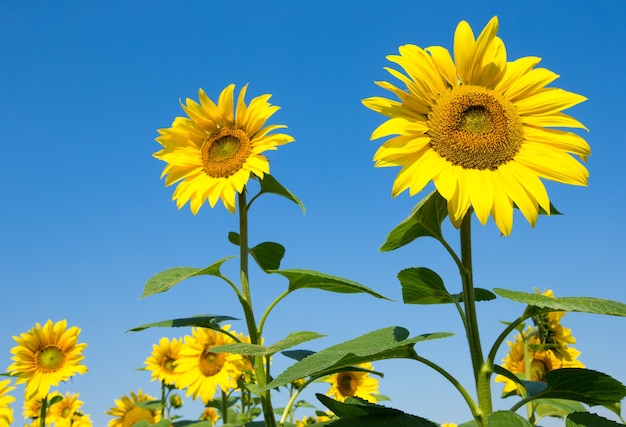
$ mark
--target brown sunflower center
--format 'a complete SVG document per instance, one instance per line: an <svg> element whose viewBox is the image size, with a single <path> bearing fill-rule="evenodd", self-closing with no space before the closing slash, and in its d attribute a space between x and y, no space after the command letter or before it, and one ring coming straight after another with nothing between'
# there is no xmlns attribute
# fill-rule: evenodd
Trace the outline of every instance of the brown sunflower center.
<svg viewBox="0 0 626 427"><path fill-rule="evenodd" d="M216 132L209 135L201 147L201 152L203 169L206 174L214 178L227 178L240 170L250 155L252 146L250 138L246 132L240 129L222 128Z"/></svg>
<svg viewBox="0 0 626 427"><path fill-rule="evenodd" d="M199 361L199 369L204 376L207 377L213 376L219 373L223 367L226 357L225 353L212 353L207 348L202 354Z"/></svg>
<svg viewBox="0 0 626 427"><path fill-rule="evenodd" d="M469 85L456 87L442 95L428 116L430 143L433 150L452 163L466 169L493 170L513 159L519 150L523 140L523 130L520 118L514 106L497 92L483 87Z"/></svg>
<svg viewBox="0 0 626 427"><path fill-rule="evenodd" d="M151 411L145 408L136 406L124 414L123 419L123 427L131 427L139 421L144 420L148 421L150 423L154 424L155 420L153 415Z"/></svg>
<svg viewBox="0 0 626 427"><path fill-rule="evenodd" d="M59 348L55 346L51 345L39 350L36 354L37 365L39 369L44 372L54 372L60 369L64 364L66 356L64 352Z"/></svg>
<svg viewBox="0 0 626 427"><path fill-rule="evenodd" d="M353 375L349 373L339 373L337 379L337 387L340 393L344 396L352 396L356 393L357 389L357 382Z"/></svg>

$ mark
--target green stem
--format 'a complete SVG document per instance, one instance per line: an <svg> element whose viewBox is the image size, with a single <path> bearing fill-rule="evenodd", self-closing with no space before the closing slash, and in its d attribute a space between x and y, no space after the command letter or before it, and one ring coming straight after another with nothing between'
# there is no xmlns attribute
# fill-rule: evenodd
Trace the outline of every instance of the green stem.
<svg viewBox="0 0 626 427"><path fill-rule="evenodd" d="M517 326L525 321L528 317L524 315L518 318L509 324L504 330L497 338L492 346L488 355L486 363L493 367L496 355L497 352L502 343L511 332L516 329Z"/></svg>
<svg viewBox="0 0 626 427"><path fill-rule="evenodd" d="M262 333L266 319L273 308L284 298L291 292L288 288L287 290L280 294L267 308L261 318L258 326L259 334L262 335Z"/></svg>
<svg viewBox="0 0 626 427"><path fill-rule="evenodd" d="M244 312L250 338L252 344L261 344L261 340L260 333L255 320L249 283L248 264L249 257L248 234L248 206L246 200L246 187L238 196L240 239L240 264L241 284L242 294L240 299ZM275 427L276 423L269 390L263 390L269 380L262 357L251 357L257 383L261 390L260 397L266 427Z"/></svg>
<svg viewBox="0 0 626 427"><path fill-rule="evenodd" d="M470 352L474 374L480 412L479 416L475 418L479 425L486 425L486 417L493 412L492 404L490 379L492 373L492 369L484 364L478 325L473 280L473 275L471 245L471 226L472 212L470 209L465 216L462 222L460 230L462 268L460 272L462 278L464 303L466 320L466 331Z"/></svg>
<svg viewBox="0 0 626 427"><path fill-rule="evenodd" d="M227 394L223 391L222 392L221 400L221 404L222 416L223 424L227 424L228 422L228 398Z"/></svg>
<svg viewBox="0 0 626 427"><path fill-rule="evenodd" d="M46 423L47 402L47 394L46 396L42 398L41 402L40 415L40 427L45 427Z"/></svg>
<svg viewBox="0 0 626 427"><path fill-rule="evenodd" d="M163 381L161 381L161 403L162 405L161 410L161 414L162 418L165 418L166 403L165 386L165 382Z"/></svg>
<svg viewBox="0 0 626 427"><path fill-rule="evenodd" d="M304 388L309 384L314 381L314 378L311 378L305 382L301 387L297 388L293 394L291 395L289 401L284 409L279 423L279 427L283 427L286 421L288 416L293 413L292 409L296 399Z"/></svg>

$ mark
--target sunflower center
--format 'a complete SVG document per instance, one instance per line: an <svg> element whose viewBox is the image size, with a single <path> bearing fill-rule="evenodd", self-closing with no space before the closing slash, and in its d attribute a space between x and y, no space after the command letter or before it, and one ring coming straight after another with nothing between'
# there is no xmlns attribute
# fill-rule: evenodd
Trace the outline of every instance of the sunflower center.
<svg viewBox="0 0 626 427"><path fill-rule="evenodd" d="M58 370L63 366L66 357L64 352L59 348L55 346L48 346L36 352L36 358L38 367L41 371L46 372L54 372Z"/></svg>
<svg viewBox="0 0 626 427"><path fill-rule="evenodd" d="M206 349L202 354L199 361L199 369L204 376L207 377L213 376L219 373L223 367L225 361L226 355L223 353L213 353Z"/></svg>
<svg viewBox="0 0 626 427"><path fill-rule="evenodd" d="M167 355L162 361L161 365L164 370L170 373L173 373L174 371L175 366L174 365L175 359L171 358Z"/></svg>
<svg viewBox="0 0 626 427"><path fill-rule="evenodd" d="M71 414L71 408L67 407L66 407L62 409L61 413L61 417L64 418L68 418Z"/></svg>
<svg viewBox="0 0 626 427"><path fill-rule="evenodd" d="M201 147L201 152L203 169L206 174L214 178L227 178L240 170L250 155L252 146L251 140L246 132L240 129L222 128L216 132L209 135Z"/></svg>
<svg viewBox="0 0 626 427"><path fill-rule="evenodd" d="M353 376L349 373L340 373L337 378L337 386L340 393L344 396L353 396L357 390L357 382Z"/></svg>
<svg viewBox="0 0 626 427"><path fill-rule="evenodd" d="M523 140L523 130L520 118L514 106L507 100L495 91L479 86L466 85L456 87L441 96L428 116L430 143L433 150L450 162L466 169L493 170L513 159L519 150Z"/></svg>
<svg viewBox="0 0 626 427"><path fill-rule="evenodd" d="M151 411L145 408L136 406L124 414L123 419L123 427L132 427L136 423L141 420L145 420L154 425L155 420L153 415Z"/></svg>

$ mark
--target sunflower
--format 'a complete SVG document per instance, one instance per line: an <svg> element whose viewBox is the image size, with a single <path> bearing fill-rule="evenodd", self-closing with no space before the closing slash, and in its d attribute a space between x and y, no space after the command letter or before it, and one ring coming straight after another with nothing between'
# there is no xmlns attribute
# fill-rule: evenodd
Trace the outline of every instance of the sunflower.
<svg viewBox="0 0 626 427"><path fill-rule="evenodd" d="M12 337L19 344L11 349L13 363L6 369L13 375L19 376L15 384L26 383L25 399L42 398L48 394L50 387L55 386L76 374L82 374L87 372L87 368L79 363L84 359L83 351L87 344L77 342L81 329L75 326L67 329L67 321L63 320L53 324L49 319L43 327L38 322L34 328L18 337Z"/></svg>
<svg viewBox="0 0 626 427"><path fill-rule="evenodd" d="M39 418L41 414L41 408L42 398L32 398L24 401L23 408L23 415L25 419L31 418L31 419L35 420ZM47 401L48 403L58 396L62 398L62 394L57 391L53 391L47 395ZM46 415L46 424L50 424L54 419Z"/></svg>
<svg viewBox="0 0 626 427"><path fill-rule="evenodd" d="M187 389L186 396L192 395L195 400L199 395L204 403L212 400L217 390L226 391L237 387L236 379L241 377L244 363L241 355L225 353L214 353L210 350L215 346L234 343L233 339L226 334L207 328L192 328L192 336L186 336L179 353L179 357L175 363L175 371L178 375L175 386L180 389ZM222 328L227 331L230 327L226 325Z"/></svg>
<svg viewBox="0 0 626 427"><path fill-rule="evenodd" d="M391 68L385 69L405 85L406 91L387 82L376 82L379 86L392 92L400 101L375 96L362 101L365 106L390 118L372 132L371 139L392 136L375 152L374 159L376 167L401 166L392 188L393 197L408 189L411 196L419 192L432 180L437 191L446 199L451 222L457 229L471 206L481 223L485 224L491 215L501 232L508 236L512 230L514 205L534 227L541 208L549 214L551 201L540 178L573 185L587 185L588 171L572 154L584 160L591 152L588 143L577 134L557 128L586 128L579 121L561 112L587 99L583 96L557 88L545 87L559 76L544 68L534 68L541 60L537 57L524 57L507 63L505 44L497 37L498 19L494 16L476 39L468 23L462 20L457 27L454 38L454 60L446 48L434 46L423 49L414 45L400 46L398 55L391 55L386 58L402 68L406 74Z"/></svg>
<svg viewBox="0 0 626 427"><path fill-rule="evenodd" d="M526 363L524 347L524 337L530 334L531 330L530 326L524 335L520 334L515 336L514 342L508 342L509 347L509 351L503 360L502 366L512 373L526 380L545 382L545 374L553 370L563 368L585 368L584 364L577 359L581 352L571 347L565 348L558 352L544 346L538 336L534 335L528 338L528 356L530 360L530 372L526 373ZM509 379L501 375L497 375L493 381L506 383L503 389L503 395L507 395L515 393L520 394L521 391L516 383ZM562 353L567 353L567 356L562 357Z"/></svg>
<svg viewBox="0 0 626 427"><path fill-rule="evenodd" d="M347 397L354 396L358 397L373 403L377 401L376 397L372 395L378 393L378 380L369 376L369 372L363 371L347 371L334 374L324 380L332 385L326 394L332 397L336 400L343 402ZM373 367L371 363L364 363L355 366L371 371Z"/></svg>
<svg viewBox="0 0 626 427"><path fill-rule="evenodd" d="M129 397L123 394L120 399L115 401L115 406L104 413L118 418L113 419L108 422L108 427L130 427L137 422L141 420L145 420L153 424L157 423L160 419L160 414L158 410L145 408L136 404L143 402L148 402L156 399L150 395L143 393L140 388L136 395L132 390Z"/></svg>
<svg viewBox="0 0 626 427"><path fill-rule="evenodd" d="M146 369L152 372L152 380L157 380L169 385L175 384L177 375L174 370L174 363L177 359L182 343L182 339L173 338L171 341L166 337L162 337L159 342L159 344L153 344L153 350L151 355L145 360Z"/></svg>
<svg viewBox="0 0 626 427"><path fill-rule="evenodd" d="M211 421L213 425L219 420L219 416L215 408L208 407L210 408L204 408L204 409L200 417L200 421Z"/></svg>
<svg viewBox="0 0 626 427"><path fill-rule="evenodd" d="M312 416L305 417L301 420L295 420L296 427L304 427L310 425L316 425L319 423L330 421L337 418L334 414L330 413L325 414L319 414Z"/></svg>
<svg viewBox="0 0 626 427"><path fill-rule="evenodd" d="M569 358L570 354L565 350L569 344L575 344L576 340L573 336L570 328L566 328L561 324L561 320L567 312L561 311L555 311L532 317L536 325L542 343L551 347L562 358ZM553 290L547 290L541 294L554 298ZM535 289L538 294L540 291Z"/></svg>
<svg viewBox="0 0 626 427"><path fill-rule="evenodd" d="M78 400L79 394L77 393L71 394L68 392L59 401L51 405L46 416L46 419L54 420L55 427L72 427L76 414L80 414L79 410L83 403L82 401Z"/></svg>
<svg viewBox="0 0 626 427"><path fill-rule="evenodd" d="M188 117L177 117L170 128L159 129L160 136L155 140L164 147L153 156L168 163L161 176L167 176L165 181L166 187L179 182L171 199L176 200L179 209L189 201L194 216L207 199L212 208L220 198L229 211L235 213L235 195L242 192L251 174L261 178L270 171L268 159L261 154L267 150L276 150L278 146L294 141L291 136L281 133L269 134L270 131L287 127L283 125L273 125L264 127L265 123L279 108L268 103L271 95L267 94L254 98L247 107L244 99L247 88L246 84L239 93L236 108L234 102L234 87L232 83L222 91L216 105L200 88L199 93L200 104L188 98L181 106Z"/></svg>
<svg viewBox="0 0 626 427"><path fill-rule="evenodd" d="M72 427L93 427L93 423L89 416L90 415L86 415L82 414L83 415L75 415L75 416L72 421L71 426Z"/></svg>
<svg viewBox="0 0 626 427"><path fill-rule="evenodd" d="M6 394L15 389L15 386L10 385L11 381L10 379L0 381L0 427L9 427L13 421L13 411L10 404L14 402L15 398L13 396Z"/></svg>

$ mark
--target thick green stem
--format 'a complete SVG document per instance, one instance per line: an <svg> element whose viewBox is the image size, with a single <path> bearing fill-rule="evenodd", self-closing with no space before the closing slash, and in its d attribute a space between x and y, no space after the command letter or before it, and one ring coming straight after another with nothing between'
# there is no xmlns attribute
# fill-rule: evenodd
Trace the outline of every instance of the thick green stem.
<svg viewBox="0 0 626 427"><path fill-rule="evenodd" d="M248 234L248 206L246 200L246 188L238 196L240 243L240 271L241 277L242 295L240 299L244 312L250 338L252 344L261 344L261 337L255 321L250 288L249 284L248 263L249 257ZM260 391L260 398L266 427L275 427L276 423L269 390ZM268 382L268 377L262 357L251 357L258 386L262 390Z"/></svg>
<svg viewBox="0 0 626 427"><path fill-rule="evenodd" d="M46 396L42 398L41 402L40 413L40 427L45 427L46 423L47 403L47 394Z"/></svg>
<svg viewBox="0 0 626 427"><path fill-rule="evenodd" d="M466 331L470 352L474 374L478 398L478 402L481 414L476 420L479 425L486 425L486 417L494 411L492 407L491 386L490 382L492 371L491 366L485 366L481 345L476 310L476 306L473 279L472 257L471 248L471 224L472 212L470 209L463 219L460 231L462 268L461 272L463 288L463 293L466 321Z"/></svg>

